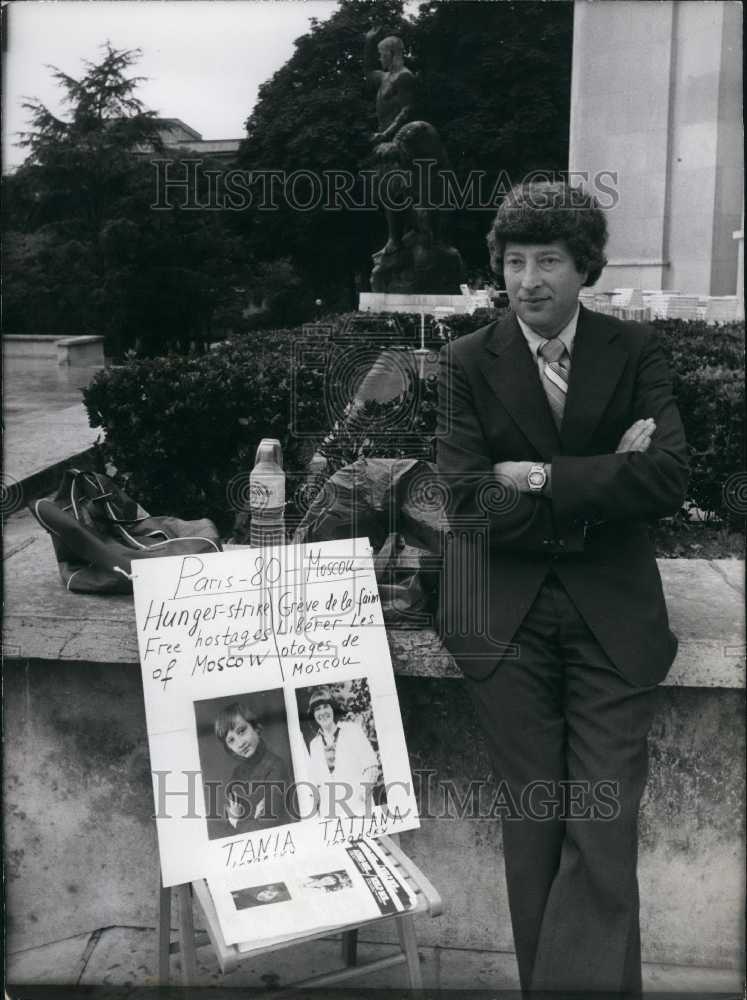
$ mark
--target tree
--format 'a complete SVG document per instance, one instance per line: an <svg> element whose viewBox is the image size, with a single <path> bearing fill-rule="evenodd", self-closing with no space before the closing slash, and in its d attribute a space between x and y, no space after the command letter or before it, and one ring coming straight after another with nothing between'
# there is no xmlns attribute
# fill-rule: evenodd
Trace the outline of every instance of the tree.
<svg viewBox="0 0 747 1000"><path fill-rule="evenodd" d="M362 65L363 35L374 23L382 24L389 33L407 34L408 26L402 17L402 0L383 0L372 5L368 0L341 0L339 8L325 23L312 19L310 31L295 41L295 54L260 89L257 103L246 123L247 137L240 150L239 165L250 171L283 170L287 176L296 171L311 171L319 177L330 171L346 171L355 176L365 166L370 147L368 136L377 127L372 94L365 89ZM321 297L327 306L349 307L357 302L356 288L371 269L370 253L381 244L384 224L376 210L331 209L322 204L310 211L299 211L281 197L277 211L257 210L245 213L245 223L254 254L265 262L290 257L312 299ZM360 183L349 195L355 203L361 202ZM301 181L298 190L299 199L311 196Z"/></svg>
<svg viewBox="0 0 747 1000"><path fill-rule="evenodd" d="M421 3L418 19L412 29L414 65L421 79L422 114L438 128L459 182L464 189L471 171L485 176L484 193L498 192L534 171L564 171L568 163L573 8L571 3L514 2L486 3L466 0L458 3ZM498 202L480 210L471 209L453 212L454 241L471 267L487 271L486 233Z"/></svg>
<svg viewBox="0 0 747 1000"><path fill-rule="evenodd" d="M430 121L439 131L459 184L464 186L473 170L484 173L486 195L490 195L501 172L515 182L534 169L561 170L567 167L571 53L572 6L569 2L541 3L428 2L421 5L415 22L405 21L399 0L341 0L339 8L325 23L313 22L310 32L298 39L291 59L260 89L258 101L246 124L248 134L240 152L241 164L248 170L309 170L320 176L327 170L344 170L356 174L371 165L369 135L376 127L373 95L364 84L362 59L363 35L374 24L404 39L407 61L420 78L417 117ZM385 226L380 211L351 209L298 211L281 199L277 211L250 210L244 214L246 228L255 255L266 262L289 256L311 290L331 305L357 305L356 288L365 287L371 267L370 253L382 244ZM452 239L471 271L489 271L484 237L498 204L483 209L467 208L452 213ZM360 203L360 184L350 195Z"/></svg>
<svg viewBox="0 0 747 1000"><path fill-rule="evenodd" d="M27 175L36 205L38 222L53 223L75 222L77 231L86 230L95 241L112 208L125 192L134 167L132 153L140 145L161 149L155 113L146 110L133 93L143 77L125 77L125 71L139 58L140 50L114 50L107 41L103 60L96 65L85 60L86 73L79 81L53 66L52 76L64 90L63 103L71 108L69 120L60 119L35 98L24 101L23 106L30 114L31 130L22 133L20 145L29 149L29 155L22 169Z"/></svg>
<svg viewBox="0 0 747 1000"><path fill-rule="evenodd" d="M213 315L230 301L246 269L246 254L239 238L215 211L154 211L156 174L150 159L165 155L155 112L146 110L134 94L142 78L126 75L139 56L139 50L115 50L107 41L100 63L85 62L86 72L79 80L51 66L69 113L59 118L39 101L30 99L23 103L30 115L30 129L21 136L28 153L25 163L4 183L4 197L15 236L7 241L5 252L7 307L4 326L8 332L105 333L108 353L119 354L133 345L148 354L204 342L211 336ZM194 188L213 164L207 163L190 182Z"/></svg>

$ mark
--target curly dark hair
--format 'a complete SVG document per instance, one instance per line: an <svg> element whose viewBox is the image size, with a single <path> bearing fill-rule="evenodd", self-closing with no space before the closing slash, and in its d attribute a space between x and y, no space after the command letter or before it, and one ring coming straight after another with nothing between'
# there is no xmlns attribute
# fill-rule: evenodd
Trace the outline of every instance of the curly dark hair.
<svg viewBox="0 0 747 1000"><path fill-rule="evenodd" d="M539 244L561 241L565 243L574 260L578 272L589 271L584 285L591 286L597 281L607 261L604 251L608 235L605 215L593 196L562 181L548 182L526 183L514 186L500 206L487 237L491 266L496 273L500 273L506 243Z"/></svg>

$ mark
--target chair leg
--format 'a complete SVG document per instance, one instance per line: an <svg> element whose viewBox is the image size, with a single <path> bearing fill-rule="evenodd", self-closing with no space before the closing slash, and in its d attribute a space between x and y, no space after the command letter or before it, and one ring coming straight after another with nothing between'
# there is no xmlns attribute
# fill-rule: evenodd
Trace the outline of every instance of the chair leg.
<svg viewBox="0 0 747 1000"><path fill-rule="evenodd" d="M161 886L159 898L158 933L158 980L160 986L168 986L170 974L170 942L171 920L171 888Z"/></svg>
<svg viewBox="0 0 747 1000"><path fill-rule="evenodd" d="M356 966L357 962L357 953L358 933L357 929L342 932L342 959L346 967Z"/></svg>
<svg viewBox="0 0 747 1000"><path fill-rule="evenodd" d="M423 989L423 984L414 923L412 915L404 914L396 918L397 929L401 947L406 958L406 962L411 989Z"/></svg>
<svg viewBox="0 0 747 1000"><path fill-rule="evenodd" d="M194 985L196 978L196 954L191 891L191 885L186 883L176 887L179 909L179 926L182 981L184 986Z"/></svg>

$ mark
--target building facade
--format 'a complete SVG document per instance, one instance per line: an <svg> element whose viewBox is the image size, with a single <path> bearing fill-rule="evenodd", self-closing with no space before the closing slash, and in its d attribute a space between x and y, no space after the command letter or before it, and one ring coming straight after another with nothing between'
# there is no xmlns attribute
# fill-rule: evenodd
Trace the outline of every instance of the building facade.
<svg viewBox="0 0 747 1000"><path fill-rule="evenodd" d="M599 177L604 188L614 189L614 203L607 213L610 227L609 262L597 287L601 290L625 287L707 296L743 296L741 258L743 205L742 4L696 0L665 0L655 3L632 0L596 3L575 0L569 169L587 174L592 188Z"/></svg>

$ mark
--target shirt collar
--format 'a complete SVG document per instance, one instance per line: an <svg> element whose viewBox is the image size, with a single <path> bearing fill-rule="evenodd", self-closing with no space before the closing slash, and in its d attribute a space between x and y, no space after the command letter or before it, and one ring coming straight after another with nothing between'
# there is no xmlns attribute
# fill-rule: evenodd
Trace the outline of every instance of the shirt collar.
<svg viewBox="0 0 747 1000"><path fill-rule="evenodd" d="M570 357L572 354L573 343L575 337L579 314L579 305L577 305L575 312L569 321L560 332L557 337L565 346ZM538 334L533 330L517 315L516 317L533 357L537 358L540 347L546 342L546 338Z"/></svg>

